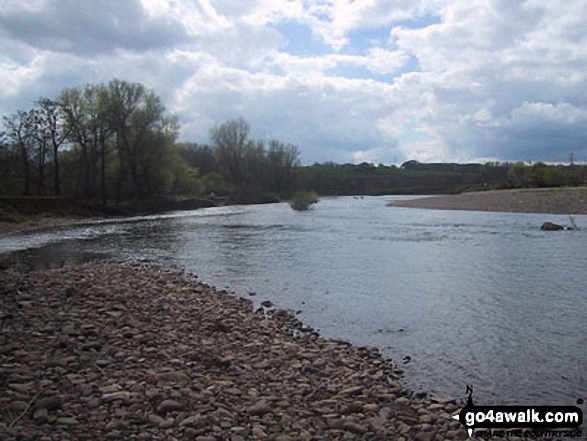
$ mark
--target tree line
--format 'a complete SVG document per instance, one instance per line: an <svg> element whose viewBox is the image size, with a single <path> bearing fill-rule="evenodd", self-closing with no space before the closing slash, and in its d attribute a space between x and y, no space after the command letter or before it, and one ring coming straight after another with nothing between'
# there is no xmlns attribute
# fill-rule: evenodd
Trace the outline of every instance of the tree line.
<svg viewBox="0 0 587 441"><path fill-rule="evenodd" d="M583 165L548 165L540 162L529 166L523 162L509 163L490 162L483 164L456 164L442 163L430 164L408 161L400 166L380 164L376 165L369 163L353 164L317 163L300 169L300 179L306 188L312 188L322 195L374 195L397 194L445 194L495 189L555 187L585 185L587 181L587 167Z"/></svg>
<svg viewBox="0 0 587 441"><path fill-rule="evenodd" d="M411 160L398 167L364 163L356 165L328 163L300 166L298 146L275 140L265 142L250 138L250 125L242 118L231 119L210 129L210 145L178 141L179 129L178 118L167 113L161 98L141 84L114 79L107 83L63 89L55 98L40 98L32 109L22 110L4 118L0 141L0 195L52 196L73 198L105 206L123 204L129 201L161 197L186 198L193 197L225 200L241 203L269 202L288 198L300 189L314 190L323 195L354 195L458 193L462 191L498 188L546 187L584 184L587 180L586 166L512 163L460 164L424 164Z"/></svg>
<svg viewBox="0 0 587 441"><path fill-rule="evenodd" d="M18 111L3 119L3 129L0 146L0 192L5 195L65 196L108 205L117 205L126 201L161 196L208 196L229 197L238 202L253 202L262 199L285 197L293 192L295 185L295 171L299 164L299 152L296 146L273 139L266 144L249 138L250 127L243 118L229 120L211 130L212 146L177 142L179 126L176 116L168 115L160 97L140 84L114 79L107 83L63 89L55 98L40 98L32 109Z"/></svg>

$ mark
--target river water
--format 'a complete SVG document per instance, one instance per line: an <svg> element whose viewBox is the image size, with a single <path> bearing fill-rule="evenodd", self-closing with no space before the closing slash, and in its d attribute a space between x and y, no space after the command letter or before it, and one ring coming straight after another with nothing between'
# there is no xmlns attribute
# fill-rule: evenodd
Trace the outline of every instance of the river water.
<svg viewBox="0 0 587 441"><path fill-rule="evenodd" d="M473 386L477 404L575 405L577 398L587 398L587 216L577 216L575 220L581 231L541 232L538 227L545 221L568 224L567 216L414 209L384 206L394 196L358 198L324 198L308 212L294 212L285 204L222 207L100 223L0 237L0 258L12 260L27 268L42 268L103 258L155 263L197 274L202 281L259 301L270 300L278 307L302 311L298 317L328 337L340 337L361 345L377 346L392 363L405 371L404 384L407 389L464 398L467 383ZM410 356L412 361L404 365L403 357Z"/></svg>

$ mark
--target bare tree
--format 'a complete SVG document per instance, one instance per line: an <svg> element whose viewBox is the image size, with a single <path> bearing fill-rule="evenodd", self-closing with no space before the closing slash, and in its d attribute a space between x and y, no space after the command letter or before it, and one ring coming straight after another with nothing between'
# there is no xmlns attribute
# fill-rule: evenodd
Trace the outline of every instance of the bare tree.
<svg viewBox="0 0 587 441"><path fill-rule="evenodd" d="M65 122L63 109L58 102L47 98L41 98L38 102L40 108L37 112L38 129L39 138L45 150L47 141L50 141L52 149L54 180L54 194L58 196L61 195L61 191L59 171L59 157L58 152L59 148L68 138L70 130L64 123Z"/></svg>
<svg viewBox="0 0 587 441"><path fill-rule="evenodd" d="M31 191L31 172L32 150L34 147L35 134L33 122L33 111L20 111L8 117L4 117L4 123L6 130L4 133L4 137L11 146L17 151L22 163L23 183L23 195L30 195Z"/></svg>

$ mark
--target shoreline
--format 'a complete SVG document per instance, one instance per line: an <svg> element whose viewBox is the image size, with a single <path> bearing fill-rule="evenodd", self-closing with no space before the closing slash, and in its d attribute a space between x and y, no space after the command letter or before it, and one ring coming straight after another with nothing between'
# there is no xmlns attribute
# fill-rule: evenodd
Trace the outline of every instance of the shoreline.
<svg viewBox="0 0 587 441"><path fill-rule="evenodd" d="M0 221L0 238L15 234L29 233L35 231L70 226L90 224L107 218L95 217L86 217L82 218L62 216L35 216L32 218L17 222Z"/></svg>
<svg viewBox="0 0 587 441"><path fill-rule="evenodd" d="M0 437L66 436L82 439L123 438L140 435L149 438L197 439L201 441L259 439L282 441L301 439L388 439L428 441L439 439L467 439L466 430L449 416L461 408L452 398L408 397L391 365L373 348L356 347L340 340L323 338L295 318L295 312L268 308L255 314L252 301L167 271L124 264L95 264L26 273L5 270L0 281L2 333L0 337L0 378L5 386L0 391Z"/></svg>
<svg viewBox="0 0 587 441"><path fill-rule="evenodd" d="M415 199L395 201L390 201L387 205L391 207L402 207L447 210L458 210L500 212L536 213L570 215L581 214L587 214L587 187L576 187L570 188L526 189L498 190L464 193L456 195L447 195Z"/></svg>

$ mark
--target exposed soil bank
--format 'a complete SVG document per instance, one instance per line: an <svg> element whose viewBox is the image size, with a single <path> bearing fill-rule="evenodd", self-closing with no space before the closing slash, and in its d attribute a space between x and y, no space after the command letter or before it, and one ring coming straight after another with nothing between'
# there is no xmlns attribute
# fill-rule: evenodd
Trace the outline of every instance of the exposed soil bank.
<svg viewBox="0 0 587 441"><path fill-rule="evenodd" d="M341 341L321 338L297 320L293 312L270 309L269 315L252 312L252 302L189 280L175 274L128 265L99 264L25 273L6 271L0 273L0 439L194 439L202 441L263 439L276 440L321 440L348 439L425 441L468 438L464 429L449 415L461 407L449 398L422 399L406 397L391 366L381 358L376 349L358 348Z"/></svg>
<svg viewBox="0 0 587 441"><path fill-rule="evenodd" d="M409 200L393 201L387 204L391 206L451 210L464 210L504 212L544 213L555 214L587 214L587 187L577 188L527 189L487 191Z"/></svg>
<svg viewBox="0 0 587 441"><path fill-rule="evenodd" d="M195 198L182 200L154 199L133 202L120 207L104 207L91 205L66 199L54 198L0 198L0 235L14 233L20 233L40 229L91 222L103 218L119 218L142 215L157 214L171 211L192 210L214 206L222 201Z"/></svg>

